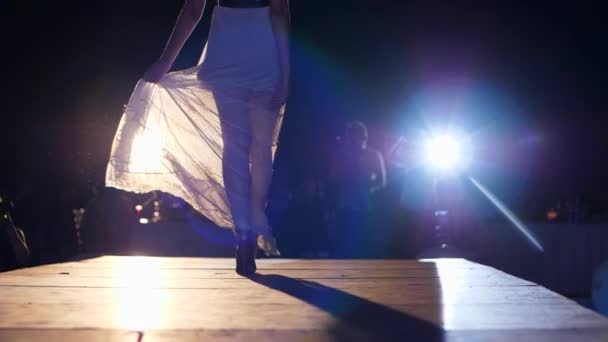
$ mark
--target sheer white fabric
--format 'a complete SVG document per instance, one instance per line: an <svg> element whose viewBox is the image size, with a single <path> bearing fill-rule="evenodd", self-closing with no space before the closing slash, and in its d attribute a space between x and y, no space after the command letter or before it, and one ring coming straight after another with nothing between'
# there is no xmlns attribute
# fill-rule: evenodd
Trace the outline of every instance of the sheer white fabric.
<svg viewBox="0 0 608 342"><path fill-rule="evenodd" d="M232 103L248 100L233 95L236 88L268 93L273 91L276 80L275 46L266 9L233 10L218 7L214 15L208 44L201 64L192 68L167 74L157 85L140 80L134 90L124 112L114 139L106 175L106 186L141 193L157 190L169 193L185 200L195 209L218 225L227 228L234 228L232 211L226 194L222 169L222 160L224 156L224 144L222 136L222 124L226 125L226 117L220 118L216 101L218 97L229 97ZM282 120L283 107L279 109L268 107L251 109L263 114L275 115L271 124L275 124L272 140L273 156L277 145L277 139ZM261 236L260 245L268 254L276 254L276 249L269 232L262 227L257 227ZM256 46L238 40L248 39L244 31L251 33L258 29ZM227 122L247 134L247 127L238 127L241 122ZM242 105L252 107L250 101Z"/></svg>

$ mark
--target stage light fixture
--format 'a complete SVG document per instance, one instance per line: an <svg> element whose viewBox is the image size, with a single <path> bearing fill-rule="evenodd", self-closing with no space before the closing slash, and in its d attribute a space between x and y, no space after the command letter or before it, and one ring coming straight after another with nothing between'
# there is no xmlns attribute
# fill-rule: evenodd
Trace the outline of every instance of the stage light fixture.
<svg viewBox="0 0 608 342"><path fill-rule="evenodd" d="M461 171L467 166L470 159L469 152L468 142L465 137L454 134L446 133L432 135L425 140L424 147L424 156L426 164L434 171L446 172Z"/></svg>

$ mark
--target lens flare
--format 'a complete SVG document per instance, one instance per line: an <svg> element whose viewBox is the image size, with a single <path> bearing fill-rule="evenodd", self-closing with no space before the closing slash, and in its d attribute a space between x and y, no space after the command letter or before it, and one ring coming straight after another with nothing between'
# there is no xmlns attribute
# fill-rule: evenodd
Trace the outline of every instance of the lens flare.
<svg viewBox="0 0 608 342"><path fill-rule="evenodd" d="M469 177L472 183L479 189L481 193L485 195L492 204L507 218L540 252L544 252L544 248L542 246L526 227L524 223L512 212L493 194L485 187L472 177Z"/></svg>
<svg viewBox="0 0 608 342"><path fill-rule="evenodd" d="M426 157L431 166L442 170L451 169L458 165L461 159L462 153L460 142L455 137L448 135L439 135L441 136L436 136L429 139L426 144Z"/></svg>

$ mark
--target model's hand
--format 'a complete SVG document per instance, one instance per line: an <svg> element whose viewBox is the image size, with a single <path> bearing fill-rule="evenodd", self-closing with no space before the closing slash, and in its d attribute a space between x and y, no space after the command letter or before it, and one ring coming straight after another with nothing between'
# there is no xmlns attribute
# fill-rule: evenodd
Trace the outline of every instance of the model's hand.
<svg viewBox="0 0 608 342"><path fill-rule="evenodd" d="M171 66L169 63L162 61L164 60L159 60L151 65L146 71L143 77L145 81L153 83L157 83L169 70Z"/></svg>

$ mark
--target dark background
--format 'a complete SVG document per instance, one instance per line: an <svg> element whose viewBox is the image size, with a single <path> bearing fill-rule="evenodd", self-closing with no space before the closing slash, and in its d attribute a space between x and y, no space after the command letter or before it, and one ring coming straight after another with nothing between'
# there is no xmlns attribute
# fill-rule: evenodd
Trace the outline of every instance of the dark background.
<svg viewBox="0 0 608 342"><path fill-rule="evenodd" d="M487 2L473 3L421 1L297 0L291 1L293 76L291 94L277 158L277 172L290 180L284 186L293 188L308 174L323 173L321 152L341 134L344 121L357 118L370 125L370 145L385 153L398 136L436 122L451 122L473 132L479 148L478 177L525 218L536 219L557 202L578 197L584 199L591 213L600 219L606 211L608 137L605 133L606 28L599 8L582 4L561 5L557 2L518 5L510 2ZM0 127L1 157L0 190L15 200L21 209L18 219L25 228L44 230L50 255L67 256L70 248L56 249L71 232L72 208L83 206L91 196L91 186L102 184L111 142L131 90L148 65L160 55L181 8L183 1L115 0L93 1L3 1L3 103ZM206 36L211 13L209 9L175 64L174 69L190 67L198 61Z"/></svg>

